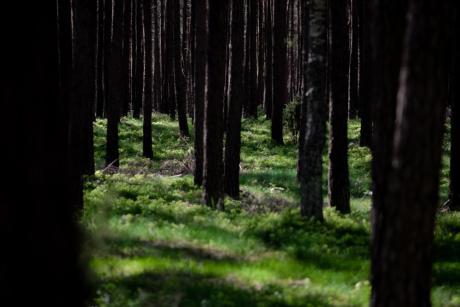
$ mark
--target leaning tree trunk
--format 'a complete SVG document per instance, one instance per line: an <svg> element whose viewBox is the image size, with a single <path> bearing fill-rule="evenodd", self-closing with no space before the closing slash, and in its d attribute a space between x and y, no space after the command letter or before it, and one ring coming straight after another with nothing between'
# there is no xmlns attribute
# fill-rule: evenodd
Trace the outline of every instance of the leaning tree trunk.
<svg viewBox="0 0 460 307"><path fill-rule="evenodd" d="M305 217L312 217L323 220L322 170L322 157L325 141L327 99L326 82L327 32L327 0L312 0L310 3L308 21L309 27L308 38L305 43L308 48L308 53L303 60L306 74L304 80L303 102L305 110L302 125L303 125L299 151L299 170L298 174L301 190L301 214Z"/></svg>
<svg viewBox="0 0 460 307"><path fill-rule="evenodd" d="M242 106L245 98L242 94L244 91L243 76L244 78L244 36L240 34L244 32L244 0L233 0L232 17L232 33L231 42L232 46L231 77L230 100L227 125L227 134L225 146L225 192L231 197L236 199L239 198L240 152L241 150L241 128Z"/></svg>
<svg viewBox="0 0 460 307"><path fill-rule="evenodd" d="M331 87L330 124L329 175L329 197L330 205L342 213L350 213L350 188L349 177L348 154L348 101L349 53L348 19L347 0L336 0L331 7L331 26L332 42L331 47L332 51L331 68Z"/></svg>
<svg viewBox="0 0 460 307"><path fill-rule="evenodd" d="M227 28L226 17L228 10L228 2L217 0L209 0L209 35L208 54L207 77L207 92L205 114L204 178L205 196L205 203L209 206L223 210L223 175L224 170L223 161L223 141L224 133L223 110L223 105L225 74L226 44L221 43L226 41L226 36Z"/></svg>
<svg viewBox="0 0 460 307"><path fill-rule="evenodd" d="M153 6L152 0L143 0L144 16L145 47L145 52L146 56L145 63L145 99L143 109L143 156L149 159L153 159L152 138L152 119L153 97L153 91L154 87L153 82L153 21Z"/></svg>
<svg viewBox="0 0 460 307"><path fill-rule="evenodd" d="M401 69L397 102L397 109L391 167L389 171L387 185L382 187L385 193L378 220L379 228L374 228L373 255L372 288L372 307L383 306L408 307L431 306L430 297L432 277L434 222L438 204L439 185L445 106L447 99L448 29L446 4L435 0L422 1L410 0L408 24L405 37L403 59Z"/></svg>
<svg viewBox="0 0 460 307"><path fill-rule="evenodd" d="M207 12L206 1L201 0L194 3L196 16L195 21L196 48L195 51L195 83L194 93L195 109L194 113L195 131L195 164L194 183L199 186L201 186L203 182L204 160L204 116L205 94L206 71L207 53Z"/></svg>
<svg viewBox="0 0 460 307"><path fill-rule="evenodd" d="M70 7L70 1L33 1L29 2L11 1L3 3L0 13L0 34L2 38L1 83L2 114L7 114L0 123L2 151L6 162L2 169L10 178L2 184L2 203L0 207L0 235L2 242L2 251L0 255L0 306L33 306L37 305L83 307L88 296L83 272L80 267L80 245L75 211L69 198L69 178L66 172L69 162L69 111L68 88L65 93L58 94L62 89L62 75L59 67L63 60L57 46L64 42L58 38L57 5ZM21 121L18 126L18 117Z"/></svg>
<svg viewBox="0 0 460 307"><path fill-rule="evenodd" d="M287 36L286 1L282 0L274 0L275 5L274 12L274 27L277 31L274 31L274 78L272 117L271 115L272 122L271 133L273 141L278 144L283 144L283 110L284 106L287 102L288 97L287 88L287 44L286 40Z"/></svg>

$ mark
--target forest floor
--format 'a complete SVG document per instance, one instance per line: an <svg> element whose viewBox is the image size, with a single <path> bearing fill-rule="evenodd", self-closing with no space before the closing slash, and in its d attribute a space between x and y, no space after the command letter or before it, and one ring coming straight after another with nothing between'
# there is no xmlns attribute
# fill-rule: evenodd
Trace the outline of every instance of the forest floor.
<svg viewBox="0 0 460 307"><path fill-rule="evenodd" d="M85 209L82 223L88 234L87 250L97 290L94 306L240 306L368 306L370 291L369 277L370 199L370 150L358 146L359 124L352 121L350 125L350 163L352 214L344 216L329 208L325 208L325 222L321 223L299 218L299 190L296 178L297 149L295 144L287 138L286 146L276 146L270 140L269 122L264 120L244 120L242 135L243 140L241 181L242 201L225 200L226 212L218 212L201 205L201 189L194 186L192 172L193 139L179 139L177 123L156 114L153 127L155 160L151 162L141 158L142 138L142 121L123 118L120 130L121 148L121 169L116 173L103 169L105 122L101 120L95 123L96 163L100 169L94 177L88 179L85 186ZM460 213L439 212L437 224L434 275L433 301L435 306L460 306ZM446 146L440 196L445 201L448 189L448 146Z"/></svg>

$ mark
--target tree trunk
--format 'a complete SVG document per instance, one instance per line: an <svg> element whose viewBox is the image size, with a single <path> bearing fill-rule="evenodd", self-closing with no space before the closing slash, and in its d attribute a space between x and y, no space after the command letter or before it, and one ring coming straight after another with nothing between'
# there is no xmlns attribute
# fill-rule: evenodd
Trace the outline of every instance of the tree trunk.
<svg viewBox="0 0 460 307"><path fill-rule="evenodd" d="M205 202L208 206L222 210L224 209L223 198L223 138L224 134L223 111L223 106L225 75L225 63L227 46L223 44L226 40L228 3L217 0L209 0L209 34L207 76L207 91L205 115L205 149L204 170Z"/></svg>
<svg viewBox="0 0 460 307"><path fill-rule="evenodd" d="M372 306L391 306L400 307L430 306L431 276L433 255L432 248L434 233L434 222L438 204L439 185L445 106L447 99L447 69L448 61L447 50L448 40L447 5L434 0L425 1L411 0L409 4L409 18L404 43L403 61L401 69L397 102L397 113L394 137L394 146L388 184L382 187L386 193L379 217L380 228L375 229L373 245Z"/></svg>
<svg viewBox="0 0 460 307"><path fill-rule="evenodd" d="M206 0L195 1L195 10L196 15L195 22L196 43L195 56L195 89L194 87L195 103L194 119L195 125L195 168L194 181L196 185L201 186L203 182L204 162L204 117L205 95L206 70L207 54L207 11Z"/></svg>
<svg viewBox="0 0 460 307"><path fill-rule="evenodd" d="M360 109L359 86L359 29L360 25L359 18L359 9L363 0L350 0L350 15L351 19L350 26L350 44L351 42L350 51L349 81L349 117L353 119L357 118Z"/></svg>
<svg viewBox="0 0 460 307"><path fill-rule="evenodd" d="M152 138L152 118L153 96L153 32L153 21L152 0L143 0L144 16L145 47L146 60L145 61L145 99L143 109L143 156L149 159L153 159Z"/></svg>
<svg viewBox="0 0 460 307"><path fill-rule="evenodd" d="M274 78L272 117L272 123L271 132L273 141L278 144L283 144L283 109L287 101L287 44L286 40L287 36L286 2L287 1L282 0L274 0L275 4L274 16L274 27L277 31L274 31Z"/></svg>
<svg viewBox="0 0 460 307"><path fill-rule="evenodd" d="M301 213L303 217L312 217L322 220L323 216L322 173L323 168L322 163L322 154L324 149L326 124L326 106L328 99L328 95L326 89L326 82L327 32L327 0L311 0L309 10L309 30L308 39L306 43L308 47L308 58L303 60L306 74L304 79L306 83L304 87L303 102L305 110L303 119L304 119L299 152L299 171L298 176L300 181L301 193Z"/></svg>
<svg viewBox="0 0 460 307"><path fill-rule="evenodd" d="M373 102L373 123L374 127L372 155L373 155L372 166L372 242L380 242L379 234L383 232L385 211L385 198L387 194L387 188L391 182L388 175L391 169L394 138L394 127L396 112L396 103L403 48L403 41L406 24L407 0L384 3L379 0L374 0L369 6L362 9L367 12L368 17L362 25L365 30L364 34L369 43L366 50L371 49L367 63L373 65L369 69L369 76L373 76L370 84L364 83L369 81L363 75L362 86L370 86L372 96L365 100ZM372 279L382 273L378 260L383 252L383 246L374 244L372 251ZM382 14L385 10L386 15ZM362 102L364 103L364 95Z"/></svg>
<svg viewBox="0 0 460 307"><path fill-rule="evenodd" d="M232 51L231 72L232 74L231 79L230 100L227 127L227 134L225 146L225 191L231 198L239 199L239 187L241 139L241 127L242 107L245 97L240 93L244 93L244 86L243 82L244 70L244 37L240 34L244 32L244 0L233 0L232 17L232 35L231 39Z"/></svg>
<svg viewBox="0 0 460 307"><path fill-rule="evenodd" d="M265 72L266 70L265 79L265 111L267 118L271 118L272 113L273 99L273 41L272 8L272 0L267 0L266 9L266 23L265 27L266 43L266 52L265 61L266 65Z"/></svg>
<svg viewBox="0 0 460 307"><path fill-rule="evenodd" d="M348 95L349 51L348 21L347 0L337 0L331 7L331 26L332 42L331 85L332 97L330 107L330 126L329 173L329 197L330 205L342 213L350 213L350 191L348 159Z"/></svg>
<svg viewBox="0 0 460 307"><path fill-rule="evenodd" d="M93 130L94 107L95 95L95 58L96 52L95 47L96 39L95 35L97 12L96 3L92 0L73 1L74 9L74 23L75 29L74 48L75 62L73 74L74 93L73 94L77 106L78 117L76 120L80 121L81 127L79 145L76 149L78 153L81 165L82 174L86 175L90 175L94 174L94 153Z"/></svg>
<svg viewBox="0 0 460 307"><path fill-rule="evenodd" d="M8 114L1 122L2 153L7 162L2 168L10 178L2 184L3 199L0 208L0 233L2 240L2 251L0 258L0 305L7 306L13 304L20 306L59 306L82 307L87 305L88 291L80 261L81 246L79 240L75 209L69 196L70 183L67 171L69 162L69 107L68 92L59 94L62 78L59 65L63 59L58 47L63 42L58 35L56 2L60 9L64 6L70 7L70 1L33 1L27 4L27 10L24 2L12 1L2 4L0 15L0 34L2 38L1 82L2 114ZM18 126L18 117L22 122Z"/></svg>
<svg viewBox="0 0 460 307"><path fill-rule="evenodd" d="M100 118L104 117L105 103L106 103L105 98L105 60L105 49L106 51L105 42L106 35L105 32L105 0L97 0L97 47L96 88L96 117Z"/></svg>
<svg viewBox="0 0 460 307"><path fill-rule="evenodd" d="M460 105L458 92L460 67L459 50L460 45L459 44L460 37L458 28L459 24L459 13L458 4L456 4L455 11L455 23L453 27L454 35L452 38L453 44L453 48L451 49L453 62L451 72L451 92L450 96L451 112L451 142L450 165L450 193L449 197L450 203L450 208L453 210L460 211L460 164L459 160L460 154Z"/></svg>
<svg viewBox="0 0 460 307"><path fill-rule="evenodd" d="M107 31L106 47L108 48L107 53L106 73L107 85L107 136L106 159L106 165L110 166L119 167L119 140L118 129L120 117L120 110L123 84L122 67L123 60L122 45L122 38L123 30L122 26L123 14L123 5L121 0L106 0L106 11L108 15L113 16L113 24L109 18L106 24L111 30Z"/></svg>
<svg viewBox="0 0 460 307"><path fill-rule="evenodd" d="M189 137L189 132L187 120L187 112L186 108L187 100L186 92L187 85L184 73L182 59L181 35L180 26L180 4L179 0L170 0L174 2L174 11L173 20L169 21L174 23L173 28L174 26L174 61L175 83L176 95L177 109L179 124L180 133L181 137Z"/></svg>
<svg viewBox="0 0 460 307"><path fill-rule="evenodd" d="M373 99L372 92L372 86L371 79L378 77L373 74L371 67L376 64L372 64L371 43L372 36L376 34L370 30L372 17L370 14L370 1L366 0L360 0L359 14L360 28L359 26L360 35L359 33L360 41L360 64L359 68L360 84L359 90L360 104L359 115L361 119L360 138L360 146L367 147L371 147L373 130L372 123L372 105L378 103ZM390 39L394 39L391 36Z"/></svg>

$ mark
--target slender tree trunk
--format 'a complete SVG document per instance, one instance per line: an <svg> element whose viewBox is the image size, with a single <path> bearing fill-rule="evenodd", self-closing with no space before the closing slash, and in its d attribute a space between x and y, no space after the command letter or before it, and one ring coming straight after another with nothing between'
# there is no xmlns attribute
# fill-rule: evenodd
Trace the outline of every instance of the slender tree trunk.
<svg viewBox="0 0 460 307"><path fill-rule="evenodd" d="M180 4L179 0L170 0L175 2L174 5L174 13L172 22L174 23L173 27L174 27L174 61L175 81L176 97L178 118L179 122L180 134L183 137L189 137L189 132L187 120L187 112L186 108L187 102L187 95L186 91L187 85L184 73L183 65L182 60L182 56L183 52L181 44L180 19Z"/></svg>
<svg viewBox="0 0 460 307"><path fill-rule="evenodd" d="M350 0L350 15L351 19L350 26L350 55L349 78L349 117L355 119L358 115L360 107L359 92L359 29L360 25L359 18L359 8L362 0Z"/></svg>
<svg viewBox="0 0 460 307"><path fill-rule="evenodd" d="M105 49L106 51L105 42L106 35L105 32L105 0L97 0L97 19L97 48L96 87L96 117L100 118L104 117L105 102L105 73Z"/></svg>
<svg viewBox="0 0 460 307"><path fill-rule="evenodd" d="M273 0L267 0L266 11L266 47L266 52L265 61L266 65L265 86L265 111L267 118L271 118L272 113L273 99L273 32L272 17L273 13L272 8L273 7L272 2Z"/></svg>
<svg viewBox="0 0 460 307"><path fill-rule="evenodd" d="M154 101L155 111L160 111L161 109L162 94L161 91L161 73L162 75L161 66L161 57L160 40L161 34L160 36L159 17L158 10L159 6L157 0L153 0L153 12L154 34L154 70L153 97Z"/></svg>
<svg viewBox="0 0 460 307"><path fill-rule="evenodd" d="M145 47L146 60L145 61L145 99L143 109L143 156L149 159L153 159L152 138L152 118L153 96L153 32L152 34L153 26L153 13L152 0L143 0L144 16Z"/></svg>
<svg viewBox="0 0 460 307"><path fill-rule="evenodd" d="M359 115L361 119L360 140L360 146L371 147L373 130L372 123L372 110L371 106L377 102L372 99L372 86L371 82L372 78L377 78L377 75L373 75L371 66L376 65L372 63L371 42L372 37L377 32L371 32L371 21L373 17L370 14L370 1L364 0L360 0L359 5L360 3L359 11L360 15L359 17L360 25L359 29L360 33L360 65L359 69L360 83L359 91L360 103L360 113ZM394 39L391 36L390 39Z"/></svg>
<svg viewBox="0 0 460 307"><path fill-rule="evenodd" d="M225 191L231 198L239 199L239 186L241 139L241 127L242 107L245 97L240 93L244 93L244 86L243 82L244 72L244 37L240 34L244 32L244 0L233 0L232 17L232 35L231 39L232 51L231 71L232 75L231 80L230 99L228 119L227 134L225 146Z"/></svg>
<svg viewBox="0 0 460 307"><path fill-rule="evenodd" d="M209 206L222 210L224 209L223 198L223 175L224 170L223 159L223 140L224 134L223 111L224 84L225 82L225 58L227 46L221 43L226 41L226 33L227 29L226 16L228 12L228 2L223 2L219 0L209 0L209 35L208 54L207 77L207 91L205 115L205 144L204 173L205 203Z"/></svg>
<svg viewBox="0 0 460 307"><path fill-rule="evenodd" d="M323 220L323 212L322 177L323 168L322 163L322 154L324 149L326 124L326 106L328 98L328 94L326 90L326 81L327 31L327 0L312 0L310 3L308 20L309 26L308 43L308 58L304 60L306 73L305 78L306 85L304 86L303 101L305 109L305 114L302 131L299 154L299 176L301 191L301 214L305 217L312 217Z"/></svg>
<svg viewBox="0 0 460 307"><path fill-rule="evenodd" d="M330 138L329 163L329 197L330 205L342 213L350 213L350 191L348 159L348 96L349 48L347 0L337 0L331 7L331 25L332 43L331 84L332 98L330 108L330 123L331 127Z"/></svg>
<svg viewBox="0 0 460 307"><path fill-rule="evenodd" d="M201 186L203 182L204 162L204 116L205 96L206 74L207 52L207 11L206 0L195 1L196 9L195 29L196 35L195 64L195 86L194 90L195 98L195 109L194 113L195 129L195 168L194 181L196 185Z"/></svg>
<svg viewBox="0 0 460 307"><path fill-rule="evenodd" d="M121 116L127 116L130 110L132 103L132 59L133 55L132 40L132 20L133 0L128 0L123 3L124 7L123 30L123 81L124 85L123 90L123 103L121 109Z"/></svg>
<svg viewBox="0 0 460 307"><path fill-rule="evenodd" d="M272 117L271 116L272 122L271 132L273 141L278 144L283 144L283 110L284 106L287 102L287 42L286 43L287 35L286 1L282 0L274 0L275 5L274 16L274 27L277 31L274 31L274 79Z"/></svg>
<svg viewBox="0 0 460 307"><path fill-rule="evenodd" d="M96 52L95 47L96 39L95 35L97 11L96 2L87 0L73 1L74 9L74 15L75 34L74 45L75 62L73 74L73 96L77 106L77 111L78 115L76 120L80 122L81 127L80 132L81 139L78 140L78 144L76 152L80 161L82 174L86 175L90 175L94 174L94 153L93 130L93 125L95 93L95 58Z"/></svg>
<svg viewBox="0 0 460 307"><path fill-rule="evenodd" d="M439 186L445 105L447 100L448 30L446 3L433 0L425 1L410 0L408 24L405 37L403 59L400 76L397 104L397 112L394 137L394 146L388 184L382 187L386 192L383 205L380 209L379 223L382 228L375 229L373 245L372 306L418 307L423 306L431 306L430 298L432 275L434 222L438 204Z"/></svg>
<svg viewBox="0 0 460 307"><path fill-rule="evenodd" d="M122 38L123 30L122 26L123 14L123 4L121 0L106 0L106 13L113 17L113 24L109 18L106 26L111 29L108 33L106 42L107 52L106 74L107 80L107 136L106 159L106 166L110 165L115 167L119 167L119 140L118 129L120 117L120 110L123 84L122 67L123 60L122 45Z"/></svg>
<svg viewBox="0 0 460 307"><path fill-rule="evenodd" d="M459 11L458 4L456 4L455 11L455 22L453 27L454 35L452 38L453 43L452 54L452 60L453 60L451 72L451 92L450 96L451 112L451 142L450 165L450 193L449 197L451 210L460 210L460 164L459 160L460 154L460 104L458 92L460 67L459 51L460 44L459 46L460 37L458 27L460 25L459 20Z"/></svg>

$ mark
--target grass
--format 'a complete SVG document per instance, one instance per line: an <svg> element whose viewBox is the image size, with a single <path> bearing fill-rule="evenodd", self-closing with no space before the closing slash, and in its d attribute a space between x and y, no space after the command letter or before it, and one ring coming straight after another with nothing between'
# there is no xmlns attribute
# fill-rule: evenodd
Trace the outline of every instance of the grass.
<svg viewBox="0 0 460 307"><path fill-rule="evenodd" d="M269 124L266 120L244 120L242 135L242 201L226 199L226 212L216 212L201 205L201 190L193 185L193 179L186 166L191 158L193 140L179 139L177 124L162 116L155 116L153 127L155 159L152 163L141 158L142 122L124 118L121 124L121 168L118 174L107 174L101 171L86 181L85 196L86 206L82 222L90 239L87 243L97 290L94 301L96 306L367 306L370 292L369 277L369 226L370 152L358 146L359 125L353 121L350 126L350 167L352 204L353 214L344 217L329 207L325 209L325 223L300 219L298 210L299 192L296 180L296 145L289 141L285 146L276 146L270 141ZM433 298L434 306L460 306L460 215L456 213L439 213L436 233L436 263L434 267ZM96 162L99 168L103 168L105 121L97 121L95 125ZM447 195L448 173L443 170L442 195Z"/></svg>

